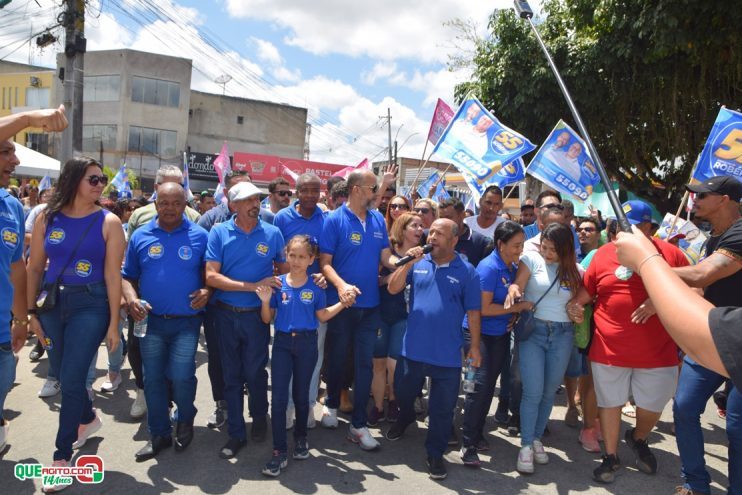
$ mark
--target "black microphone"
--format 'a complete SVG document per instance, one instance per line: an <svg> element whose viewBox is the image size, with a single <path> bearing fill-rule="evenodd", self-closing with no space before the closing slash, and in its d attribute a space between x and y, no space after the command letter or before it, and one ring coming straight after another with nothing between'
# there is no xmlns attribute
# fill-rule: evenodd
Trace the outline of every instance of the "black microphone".
<svg viewBox="0 0 742 495"><path fill-rule="evenodd" d="M399 267L406 264L415 259L415 257L408 255L401 258L393 264L397 267ZM431 252L433 248L432 244L427 244L423 246L423 254L427 254Z"/></svg>

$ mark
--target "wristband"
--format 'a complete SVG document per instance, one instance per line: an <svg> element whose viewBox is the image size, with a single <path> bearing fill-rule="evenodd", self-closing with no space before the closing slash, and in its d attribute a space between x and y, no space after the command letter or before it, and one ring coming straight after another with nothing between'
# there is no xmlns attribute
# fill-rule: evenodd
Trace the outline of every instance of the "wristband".
<svg viewBox="0 0 742 495"><path fill-rule="evenodd" d="M641 277L641 269L644 264L652 258L657 256L661 256L661 254L659 253L655 253L648 256L638 265L637 270L637 274L638 272Z"/></svg>
<svg viewBox="0 0 742 495"><path fill-rule="evenodd" d="M29 322L26 318L26 320L19 319L14 317L11 322L15 325L27 326L29 323Z"/></svg>

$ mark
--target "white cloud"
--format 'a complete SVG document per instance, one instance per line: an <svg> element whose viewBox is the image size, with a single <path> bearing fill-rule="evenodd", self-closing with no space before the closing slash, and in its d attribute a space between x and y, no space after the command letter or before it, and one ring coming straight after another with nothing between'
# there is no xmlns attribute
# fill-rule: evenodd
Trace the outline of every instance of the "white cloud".
<svg viewBox="0 0 742 495"><path fill-rule="evenodd" d="M309 3L304 0L226 0L227 12L235 18L251 18L270 22L289 30L284 42L314 54L338 53L353 56L366 56L380 60L413 59L427 62L445 62L446 56L443 47L451 37L451 31L443 27L443 23L454 18L473 18L485 25L488 15L496 8L512 8L510 0L481 1L439 0L435 2L424 0L409 0L402 2L395 0L377 0L373 2L339 2L335 0L317 0Z"/></svg>
<svg viewBox="0 0 742 495"><path fill-rule="evenodd" d="M250 40L255 47L257 59L269 67L271 75L277 80L283 82L298 82L301 78L301 71L298 69L290 69L285 66L285 61L278 49L272 42L252 36Z"/></svg>
<svg viewBox="0 0 742 495"><path fill-rule="evenodd" d="M381 79L386 79L397 73L398 67L396 63L378 62L374 66L370 71L364 71L361 75L361 80L368 85L372 85Z"/></svg>

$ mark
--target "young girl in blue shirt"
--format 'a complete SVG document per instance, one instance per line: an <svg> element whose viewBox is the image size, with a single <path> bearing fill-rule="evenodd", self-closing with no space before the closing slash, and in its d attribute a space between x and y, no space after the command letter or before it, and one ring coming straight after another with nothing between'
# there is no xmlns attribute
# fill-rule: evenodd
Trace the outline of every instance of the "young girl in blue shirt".
<svg viewBox="0 0 742 495"><path fill-rule="evenodd" d="M325 291L317 286L306 271L317 255L317 246L305 235L298 235L287 241L286 250L290 272L280 277L282 286L274 292L269 286L259 286L256 292L261 301L261 319L267 324L275 317L275 327L271 363L271 380L272 386L271 409L273 444L272 458L261 471L265 475L275 477L287 466L288 458L285 426L289 384L293 375L292 395L296 412L293 459L300 460L309 458L307 435L307 421L309 410L309 392L312 373L318 358L317 329L319 322L324 323L339 313L344 308L340 302L326 308Z"/></svg>

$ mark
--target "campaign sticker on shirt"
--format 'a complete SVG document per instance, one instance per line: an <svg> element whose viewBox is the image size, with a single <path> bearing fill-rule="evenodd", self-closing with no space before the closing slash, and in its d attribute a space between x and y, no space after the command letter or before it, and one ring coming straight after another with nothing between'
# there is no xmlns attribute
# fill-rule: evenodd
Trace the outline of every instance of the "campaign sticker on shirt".
<svg viewBox="0 0 742 495"><path fill-rule="evenodd" d="M76 275L84 278L90 276L92 272L92 264L90 261L83 259L76 261L74 270Z"/></svg>
<svg viewBox="0 0 742 495"><path fill-rule="evenodd" d="M18 232L14 229L7 227L2 229L2 241L4 245L8 248L12 250L18 246L19 238Z"/></svg>
<svg viewBox="0 0 742 495"><path fill-rule="evenodd" d="M362 237L361 233L355 231L350 234L350 238L349 239L352 244L356 245L360 245L362 241Z"/></svg>
<svg viewBox="0 0 742 495"><path fill-rule="evenodd" d="M314 292L308 289L305 289L300 292L300 301L305 304L313 304Z"/></svg>
<svg viewBox="0 0 742 495"><path fill-rule="evenodd" d="M160 243L156 243L152 245L151 245L148 250L148 256L152 259L157 259L161 258L164 254L164 246Z"/></svg>
<svg viewBox="0 0 742 495"><path fill-rule="evenodd" d="M569 282L565 280L561 280L563 281L560 281L560 288L563 290L571 291L571 289L569 285Z"/></svg>
<svg viewBox="0 0 742 495"><path fill-rule="evenodd" d="M282 300L282 304L286 305L287 303L288 305L291 300L291 298L290 293L286 292L282 292L281 295Z"/></svg>
<svg viewBox="0 0 742 495"><path fill-rule="evenodd" d="M180 247L178 251L178 255L182 260L186 260L186 261L191 259L193 254L192 250L190 246L185 246L185 245Z"/></svg>
<svg viewBox="0 0 742 495"><path fill-rule="evenodd" d="M627 267L623 266L619 266L615 271L614 273L616 277L620 280L626 281L627 280L633 275L633 271Z"/></svg>
<svg viewBox="0 0 742 495"><path fill-rule="evenodd" d="M269 250L269 246L265 243L261 242L256 245L256 252L259 256L264 257L268 256Z"/></svg>
<svg viewBox="0 0 742 495"><path fill-rule="evenodd" d="M51 244L60 244L64 240L66 235L63 229L58 227L51 230L48 237L48 242Z"/></svg>

